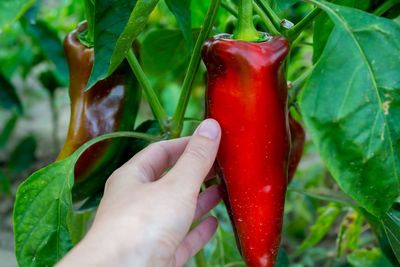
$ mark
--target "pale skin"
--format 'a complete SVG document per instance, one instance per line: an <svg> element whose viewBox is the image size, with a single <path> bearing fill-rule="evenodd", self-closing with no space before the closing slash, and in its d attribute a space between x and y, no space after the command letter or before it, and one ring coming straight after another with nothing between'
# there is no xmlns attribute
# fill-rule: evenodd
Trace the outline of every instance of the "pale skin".
<svg viewBox="0 0 400 267"><path fill-rule="evenodd" d="M83 240L59 263L57 267L74 266L159 266L165 266L169 267L182 266L202 248L211 239L217 228L217 219L211 216L205 216L210 210L218 204L221 198L219 186L212 186L199 194L201 186L206 178L212 176L212 170L221 137L220 128L216 120L208 119L203 122L191 137L159 142L153 144L136 155L129 161L111 175L106 184L104 196L100 204L92 226ZM194 229L190 230L191 225L195 222L199 223Z"/></svg>

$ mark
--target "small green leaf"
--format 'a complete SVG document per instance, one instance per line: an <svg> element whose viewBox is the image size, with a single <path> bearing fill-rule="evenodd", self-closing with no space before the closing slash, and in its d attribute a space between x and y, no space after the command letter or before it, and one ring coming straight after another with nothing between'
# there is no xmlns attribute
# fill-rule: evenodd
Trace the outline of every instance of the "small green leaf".
<svg viewBox="0 0 400 267"><path fill-rule="evenodd" d="M37 0L1 0L0 3L0 30L11 25L12 23L20 18L36 1Z"/></svg>
<svg viewBox="0 0 400 267"><path fill-rule="evenodd" d="M348 253L350 251L357 249L358 245L358 240L360 235L362 231L363 221L363 217L358 212L350 211L345 217L342 221L340 227L337 239L337 247L338 257L341 257L344 253Z"/></svg>
<svg viewBox="0 0 400 267"><path fill-rule="evenodd" d="M393 266L384 256L381 252L381 251L375 248L371 250L363 249L354 252L347 257L348 262L354 267L391 267Z"/></svg>
<svg viewBox="0 0 400 267"><path fill-rule="evenodd" d="M9 195L11 195L12 194L11 189L11 184L10 180L6 174L0 169L0 193L5 193Z"/></svg>
<svg viewBox="0 0 400 267"><path fill-rule="evenodd" d="M29 21L25 18L21 19L21 23L24 29L29 35L33 40L33 41L40 49L41 54L55 66L54 74L60 84L64 86L68 84L68 75L69 71L67 63L65 57L63 45L55 29L54 29L46 22L39 20L33 22Z"/></svg>
<svg viewBox="0 0 400 267"><path fill-rule="evenodd" d="M30 167L31 167L34 162L37 145L36 139L33 136L29 136L20 141L20 142L16 147L11 154L9 158L8 165L8 169L11 175L15 175L25 171Z"/></svg>
<svg viewBox="0 0 400 267"><path fill-rule="evenodd" d="M5 76L1 73L0 74L0 107L6 109L10 110L16 108L16 109L20 114L23 110L21 102L16 92L16 90L9 80L7 80Z"/></svg>
<svg viewBox="0 0 400 267"><path fill-rule="evenodd" d="M191 27L191 0L165 0L165 1L167 5L170 10L174 15L183 34L187 46L191 51L191 49L193 45L193 35Z"/></svg>
<svg viewBox="0 0 400 267"><path fill-rule="evenodd" d="M318 216L316 221L312 227L310 228L310 232L307 237L302 243L299 250L303 251L314 246L320 242L331 229L331 227L341 212L341 208L335 204L330 204L325 207L320 207L318 210Z"/></svg>
<svg viewBox="0 0 400 267"><path fill-rule="evenodd" d="M19 116L17 113L13 113L9 119L5 122L4 127L5 128L1 129L0 136L0 149L4 148L6 145L16 126Z"/></svg>
<svg viewBox="0 0 400 267"><path fill-rule="evenodd" d="M334 5L327 2L310 0L326 11L335 25L326 47L303 90L299 101L304 121L328 169L343 191L357 201L358 204L377 217L382 217L391 206L400 193L400 113L400 57L394 56L400 54L400 26L393 21L375 16L355 9Z"/></svg>

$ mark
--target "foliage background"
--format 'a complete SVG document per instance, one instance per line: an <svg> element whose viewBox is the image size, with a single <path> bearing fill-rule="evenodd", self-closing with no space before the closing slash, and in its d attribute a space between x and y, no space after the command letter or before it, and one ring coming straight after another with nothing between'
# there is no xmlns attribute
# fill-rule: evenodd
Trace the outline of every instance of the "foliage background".
<svg viewBox="0 0 400 267"><path fill-rule="evenodd" d="M33 171L53 161L65 137L69 118L69 102L67 90L68 73L62 50L62 38L84 18L82 1L64 0L42 0L32 7L16 22L5 26L0 34L0 86L9 93L0 96L0 250L13 251L11 215L15 191L19 183ZM303 159L288 192L285 210L285 220L280 264L294 266L393 266L379 247L378 242L363 214L350 205L351 201L343 195L322 162L313 143L308 139ZM175 110L180 91L180 87L189 58L192 40L187 36L183 36L179 24L170 12L166 3L162 0L150 17L150 21L144 33L139 36L141 47L141 62L169 115ZM242 266L225 209L222 204L214 211L220 220L220 227L214 239L204 250L209 266ZM296 81L303 71L311 66L320 51L312 50L313 28L308 28L294 46L291 56L291 64L287 69L288 81ZM189 134L204 115L204 65L196 76L192 98L185 117L191 118L185 125L184 133ZM310 5L296 1L278 1L275 7L282 16L296 23L310 11ZM194 36L201 25L208 6L208 1L191 0L191 18ZM221 8L218 17L214 33L229 31L234 19L227 11ZM138 121L144 121L152 117L147 102L143 101ZM318 36L323 39L324 31ZM344 4L349 1L337 1Z"/></svg>

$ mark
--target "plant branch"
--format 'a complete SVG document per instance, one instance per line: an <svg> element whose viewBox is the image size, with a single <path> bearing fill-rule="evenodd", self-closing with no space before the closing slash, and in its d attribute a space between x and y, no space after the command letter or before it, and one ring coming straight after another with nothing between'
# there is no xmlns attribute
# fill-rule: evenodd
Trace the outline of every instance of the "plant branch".
<svg viewBox="0 0 400 267"><path fill-rule="evenodd" d="M156 93L155 92L146 76L141 67L139 62L131 48L131 50L128 52L127 59L140 85L145 93L152 111L155 117L159 123L161 128L164 132L168 131L169 127L169 118L161 104Z"/></svg>
<svg viewBox="0 0 400 267"><path fill-rule="evenodd" d="M200 64L201 55L201 50L204 42L209 36L217 14L219 7L221 3L221 0L211 0L211 3L206 15L206 17L194 47L187 71L183 82L182 89L177 108L174 115L172 119L172 137L179 137L182 130L184 117L188 104L192 90L193 82L197 71Z"/></svg>
<svg viewBox="0 0 400 267"><path fill-rule="evenodd" d="M222 1L221 3L221 7L225 9L227 11L232 15L236 17L238 17L238 13L230 4L225 1Z"/></svg>
<svg viewBox="0 0 400 267"><path fill-rule="evenodd" d="M259 7L260 7L264 14L266 14L276 29L280 29L281 27L281 20L279 17L273 10L270 6L270 4L265 0L255 0L255 1Z"/></svg>
<svg viewBox="0 0 400 267"><path fill-rule="evenodd" d="M274 25L269 18L262 10L258 5L254 3L253 6L254 10L261 19L265 25L266 27L272 35L280 35L280 33Z"/></svg>
<svg viewBox="0 0 400 267"><path fill-rule="evenodd" d="M373 14L377 16L381 16L388 11L394 6L400 3L400 0L390 0L385 2L376 9L373 13Z"/></svg>
<svg viewBox="0 0 400 267"><path fill-rule="evenodd" d="M321 12L321 10L320 9L316 7L311 11L299 22L289 30L287 32L287 36L289 40L294 41L300 34L310 23L314 21L314 20Z"/></svg>

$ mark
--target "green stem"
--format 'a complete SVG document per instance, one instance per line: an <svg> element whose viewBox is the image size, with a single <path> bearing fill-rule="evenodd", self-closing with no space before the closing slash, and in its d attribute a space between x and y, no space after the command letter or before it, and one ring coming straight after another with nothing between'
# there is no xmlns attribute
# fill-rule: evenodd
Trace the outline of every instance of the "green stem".
<svg viewBox="0 0 400 267"><path fill-rule="evenodd" d="M239 0L238 23L233 35L233 39L246 41L251 42L259 41L261 38L261 36L256 29L253 23L253 0Z"/></svg>
<svg viewBox="0 0 400 267"><path fill-rule="evenodd" d="M94 13L94 5L92 1L93 0L84 0L85 10L87 25L87 34L86 39L89 43L93 43L94 41L94 25L95 27L94 18L95 14Z"/></svg>
<svg viewBox="0 0 400 267"><path fill-rule="evenodd" d="M307 14L304 18L289 30L288 29L287 35L288 39L292 41L294 41L300 34L310 23L314 21L314 20L321 12L322 11L318 8L315 8Z"/></svg>
<svg viewBox="0 0 400 267"><path fill-rule="evenodd" d="M385 2L376 9L373 13L373 14L377 16L381 16L389 10L394 6L400 3L400 0L390 0L386 2Z"/></svg>
<svg viewBox="0 0 400 267"><path fill-rule="evenodd" d="M203 249L199 251L194 257L195 263L196 263L196 267L207 267L207 262L204 251Z"/></svg>
<svg viewBox="0 0 400 267"><path fill-rule="evenodd" d="M272 35L280 35L279 31L277 30L269 18L262 10L258 5L254 4L253 6L254 10L259 16L265 25L266 27Z"/></svg>
<svg viewBox="0 0 400 267"><path fill-rule="evenodd" d="M132 49L128 52L127 59L140 85L144 91L152 111L155 117L159 123L161 128L164 132L168 131L169 127L169 120L168 116L165 111L160 102L157 95L151 85L140 65L140 64L134 53Z"/></svg>
<svg viewBox="0 0 400 267"><path fill-rule="evenodd" d="M54 150L57 154L58 150L59 152L60 146L58 138L58 128L59 116L56 104L55 92L50 92L50 104L51 108L52 128L52 135Z"/></svg>
<svg viewBox="0 0 400 267"><path fill-rule="evenodd" d="M257 4L268 17L270 19L276 30L281 28L281 20L279 17L273 10L270 6L270 4L265 0L255 0Z"/></svg>
<svg viewBox="0 0 400 267"><path fill-rule="evenodd" d="M225 1L222 1L221 3L221 7L225 9L227 11L232 15L235 17L238 17L238 13L230 4Z"/></svg>
<svg viewBox="0 0 400 267"><path fill-rule="evenodd" d="M182 87L182 89L177 108L174 115L172 119L172 137L179 137L181 133L183 125L184 117L188 104L192 90L192 85L198 68L200 64L201 51L203 44L210 34L213 25L221 2L221 0L212 0L202 27L198 37L194 48L192 54Z"/></svg>

